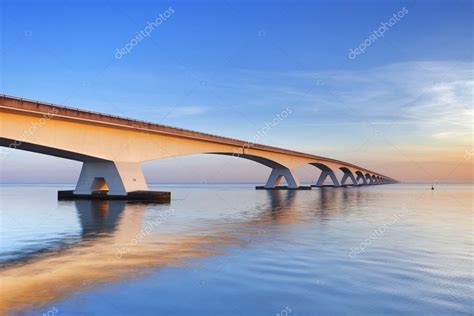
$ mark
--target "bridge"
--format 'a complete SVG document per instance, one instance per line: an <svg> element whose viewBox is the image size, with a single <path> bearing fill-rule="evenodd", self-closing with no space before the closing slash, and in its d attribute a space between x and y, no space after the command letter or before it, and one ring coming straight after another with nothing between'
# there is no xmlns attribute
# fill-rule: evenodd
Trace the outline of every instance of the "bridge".
<svg viewBox="0 0 474 316"><path fill-rule="evenodd" d="M306 164L312 165L321 171L319 178L312 187L326 186L329 180L332 186L352 186L396 183L395 179L350 163L320 156L219 136L90 111L4 95L0 95L0 146L39 153L84 162L74 194L78 196L87 196L97 192L102 192L111 197L129 196L134 192L146 192L148 188L141 166L141 162L179 156L198 154L210 154L231 156L251 160L271 168L271 172L265 185L257 188L264 189L303 189L295 175L295 169ZM282 179L286 180L287 186L280 186ZM342 171L342 177L338 178L336 170Z"/></svg>

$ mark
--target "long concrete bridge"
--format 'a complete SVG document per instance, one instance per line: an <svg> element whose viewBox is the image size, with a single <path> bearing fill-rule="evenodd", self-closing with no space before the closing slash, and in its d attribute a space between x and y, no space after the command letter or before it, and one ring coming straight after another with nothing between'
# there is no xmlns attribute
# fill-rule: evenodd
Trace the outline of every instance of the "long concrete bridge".
<svg viewBox="0 0 474 316"><path fill-rule="evenodd" d="M193 154L212 154L232 156L251 160L271 168L271 172L267 182L260 188L269 189L280 188L297 189L301 187L294 172L296 168L306 164L312 165L322 171L314 186L324 186L326 180L330 180L333 186L386 184L397 182L392 178L356 165L338 160L265 145L255 144L239 140L110 115L36 101L0 95L0 146L40 153L84 162L74 194L79 195L89 195L97 191L105 192L109 196L124 196L135 191L149 191L140 163L146 161ZM343 175L340 180L336 175L335 170L341 170ZM280 183L284 177L288 186L281 187Z"/></svg>

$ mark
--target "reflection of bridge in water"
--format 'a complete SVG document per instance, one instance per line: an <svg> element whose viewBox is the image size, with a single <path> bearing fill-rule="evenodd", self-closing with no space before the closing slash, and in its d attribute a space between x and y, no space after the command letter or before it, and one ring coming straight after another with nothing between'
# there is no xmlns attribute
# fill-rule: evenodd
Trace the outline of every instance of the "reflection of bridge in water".
<svg viewBox="0 0 474 316"><path fill-rule="evenodd" d="M264 200L256 205L250 218L243 220L229 221L228 218L214 221L205 221L197 229L194 224L192 231L171 229L167 232L167 227L174 224L165 222L158 228L130 247L129 251L117 258L117 250L137 238L143 230L144 222L158 217L159 213L170 209L170 205L160 205L133 203L122 201L106 201L84 200L64 203L74 203L82 231L80 241L73 245L40 254L19 264L13 264L0 269L0 278L2 285L0 289L0 314L10 310L15 307L28 306L32 304L46 304L78 291L88 289L104 283L127 279L155 268L182 265L184 259L212 256L223 246L232 245L243 247L242 239L258 235L260 231L269 232L275 224L286 225L306 221L306 217L324 220L343 209L345 204L357 201L357 195L367 195L371 192L356 190L338 190L331 187L312 192L288 191L266 191ZM256 238L254 242L265 242L269 239ZM188 207L184 204L183 211ZM300 209L305 204L305 210Z"/></svg>
<svg viewBox="0 0 474 316"><path fill-rule="evenodd" d="M112 234L117 230L122 214L126 206L126 201L111 201L89 200L76 200L75 204L82 231L82 238L92 238L104 235Z"/></svg>
<svg viewBox="0 0 474 316"><path fill-rule="evenodd" d="M319 178L314 186L324 186L329 179L332 186L383 184L396 182L392 178L347 162L270 146L250 143L244 141L176 128L72 108L34 101L5 96L0 96L0 121L1 125L0 146L40 153L83 162L83 167L76 187L72 195L89 197L95 192L104 192L99 197L131 197L138 193L144 194L149 191L141 167L141 162L179 156L199 154L212 154L230 156L247 159L272 168L266 185L258 188L267 189L284 188L288 189L309 188L301 187L295 173L296 168L309 164L321 171ZM335 170L343 174L342 178L338 179ZM283 179L287 182L287 186L279 186Z"/></svg>

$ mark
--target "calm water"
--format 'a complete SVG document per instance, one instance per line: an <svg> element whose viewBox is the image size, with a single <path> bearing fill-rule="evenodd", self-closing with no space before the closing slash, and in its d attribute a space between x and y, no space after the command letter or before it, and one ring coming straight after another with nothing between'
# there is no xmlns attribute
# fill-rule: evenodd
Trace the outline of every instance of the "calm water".
<svg viewBox="0 0 474 316"><path fill-rule="evenodd" d="M57 202L56 187L1 187L0 302L0 314L27 315L333 315L341 314L362 315L472 315L474 291L473 260L473 188L469 185L444 185L431 192L428 185L399 184L356 188L328 188L309 191L256 191L249 186L161 187L157 189L172 191L173 199L170 204L155 205L129 204L122 202Z"/></svg>

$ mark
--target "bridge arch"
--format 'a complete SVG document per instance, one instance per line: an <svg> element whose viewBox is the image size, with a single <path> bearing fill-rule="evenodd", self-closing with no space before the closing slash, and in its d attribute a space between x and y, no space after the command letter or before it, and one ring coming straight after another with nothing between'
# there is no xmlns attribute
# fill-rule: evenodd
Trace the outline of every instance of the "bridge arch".
<svg viewBox="0 0 474 316"><path fill-rule="evenodd" d="M296 189L300 186L300 182L293 170L288 167L287 168L288 164L271 159L263 156L243 153L239 153L233 152L206 152L202 154L213 154L217 155L230 156L250 160L271 168L272 170L266 183L263 188L270 189L274 188L280 185L284 178L289 188L292 189Z"/></svg>
<svg viewBox="0 0 474 316"><path fill-rule="evenodd" d="M359 170L354 173L357 175L356 181L358 181L356 182L362 185L367 185L367 180L363 173ZM361 180L362 183L361 184L359 180Z"/></svg>
<svg viewBox="0 0 474 316"><path fill-rule="evenodd" d="M284 178L289 188L292 189L296 189L300 186L300 182L292 169L293 168L286 167L289 165L262 156L243 153L242 154L234 152L230 153L226 152L210 152L204 154L213 154L229 156L241 158L253 161L259 163L268 167L272 169L272 170L266 183L264 186L265 189L272 189L280 185Z"/></svg>
<svg viewBox="0 0 474 316"><path fill-rule="evenodd" d="M373 179L370 173L367 173L365 174L366 180L369 185L374 184Z"/></svg>
<svg viewBox="0 0 474 316"><path fill-rule="evenodd" d="M274 160L260 156L256 155L246 154L239 154L227 152L204 152L206 153L201 153L206 155L208 154L217 155L230 156L238 158L241 158L253 161L261 164L273 169L277 169L288 168L284 165Z"/></svg>
<svg viewBox="0 0 474 316"><path fill-rule="evenodd" d="M378 184L377 176L375 175L371 175L372 183L373 184Z"/></svg>
<svg viewBox="0 0 474 316"><path fill-rule="evenodd" d="M329 177L333 183L334 186L340 186L340 184L333 170L326 164L325 164L318 162L311 162L309 164L318 168L321 172L320 176L317 181L316 186L323 186L326 179Z"/></svg>
<svg viewBox="0 0 474 316"><path fill-rule="evenodd" d="M341 185L346 185L347 180L350 179L351 179L353 185L357 186L358 184L356 179L353 173L349 168L345 167L341 167L339 168L344 174L344 175L341 181Z"/></svg>

